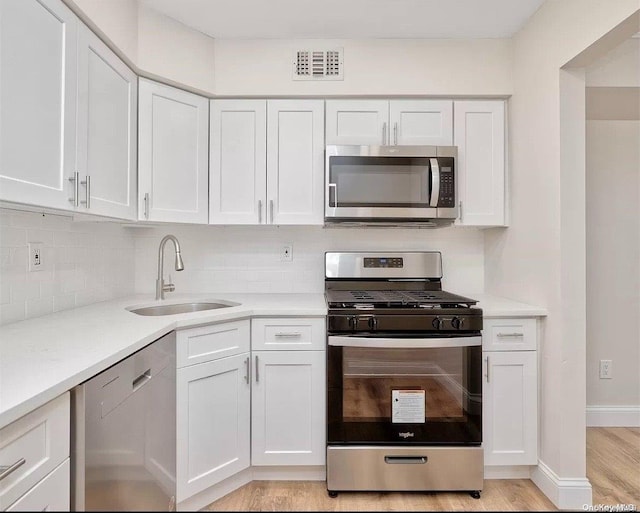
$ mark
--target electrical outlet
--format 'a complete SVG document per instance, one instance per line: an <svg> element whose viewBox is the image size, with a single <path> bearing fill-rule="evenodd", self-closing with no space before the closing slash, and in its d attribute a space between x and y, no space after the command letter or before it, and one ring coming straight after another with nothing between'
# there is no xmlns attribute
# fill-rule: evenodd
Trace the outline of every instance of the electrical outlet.
<svg viewBox="0 0 640 513"><path fill-rule="evenodd" d="M28 244L29 270L31 272L44 270L43 243L39 242L32 242Z"/></svg>
<svg viewBox="0 0 640 513"><path fill-rule="evenodd" d="M600 360L599 374L599 378L602 379L612 379L612 360Z"/></svg>
<svg viewBox="0 0 640 513"><path fill-rule="evenodd" d="M288 262L292 262L293 258L293 248L291 244L282 247L281 256L281 261Z"/></svg>

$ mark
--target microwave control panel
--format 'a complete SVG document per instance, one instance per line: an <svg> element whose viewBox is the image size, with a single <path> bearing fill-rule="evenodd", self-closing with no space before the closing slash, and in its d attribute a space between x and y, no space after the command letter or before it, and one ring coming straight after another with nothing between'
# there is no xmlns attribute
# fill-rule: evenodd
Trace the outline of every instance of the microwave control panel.
<svg viewBox="0 0 640 513"><path fill-rule="evenodd" d="M454 159L450 158L440 158L438 159L440 170L440 195L437 207L456 207L455 190L454 167Z"/></svg>

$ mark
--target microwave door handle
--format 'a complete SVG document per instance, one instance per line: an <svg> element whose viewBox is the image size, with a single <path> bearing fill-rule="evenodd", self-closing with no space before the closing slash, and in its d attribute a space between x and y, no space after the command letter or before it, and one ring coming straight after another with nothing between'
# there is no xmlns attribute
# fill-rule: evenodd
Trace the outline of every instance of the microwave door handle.
<svg viewBox="0 0 640 513"><path fill-rule="evenodd" d="M337 190L337 184L333 183L329 183L328 185L329 189L329 193L331 193L331 189L333 188L333 191L334 205L337 209L338 205ZM331 196L329 198L329 204L331 204L330 200Z"/></svg>
<svg viewBox="0 0 640 513"><path fill-rule="evenodd" d="M440 193L440 170L438 161L435 157L430 159L431 169L431 173L432 181L431 188L430 207L437 207L438 205Z"/></svg>

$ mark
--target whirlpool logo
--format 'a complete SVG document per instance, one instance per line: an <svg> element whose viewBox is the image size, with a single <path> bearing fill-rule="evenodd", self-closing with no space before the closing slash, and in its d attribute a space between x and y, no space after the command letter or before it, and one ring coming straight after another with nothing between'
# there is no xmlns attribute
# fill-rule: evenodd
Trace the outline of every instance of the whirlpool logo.
<svg viewBox="0 0 640 513"><path fill-rule="evenodd" d="M401 438L405 439L409 438L414 437L414 433L412 432L400 432L398 433Z"/></svg>

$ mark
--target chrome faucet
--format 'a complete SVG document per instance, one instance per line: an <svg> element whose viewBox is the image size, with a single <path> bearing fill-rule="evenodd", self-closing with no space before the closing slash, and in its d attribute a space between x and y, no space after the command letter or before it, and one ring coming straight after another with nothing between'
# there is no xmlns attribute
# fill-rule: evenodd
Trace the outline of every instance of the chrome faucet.
<svg viewBox="0 0 640 513"><path fill-rule="evenodd" d="M159 248L158 259L158 274L156 282L156 300L164 299L164 292L171 292L175 290L175 286L172 282L165 285L163 277L163 257L164 247L167 241L171 240L174 244L175 248L175 270L180 271L184 270L184 264L181 255L180 245L177 239L174 235L167 235L161 240Z"/></svg>

